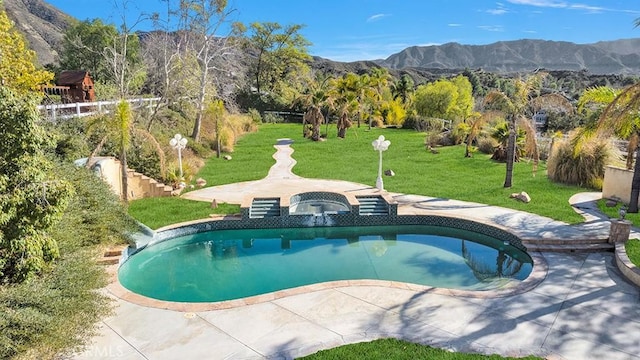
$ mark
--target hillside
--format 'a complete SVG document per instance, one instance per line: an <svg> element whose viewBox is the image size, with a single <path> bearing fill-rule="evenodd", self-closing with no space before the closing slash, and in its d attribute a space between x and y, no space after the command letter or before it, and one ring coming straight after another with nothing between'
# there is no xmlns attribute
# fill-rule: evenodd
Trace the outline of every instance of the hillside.
<svg viewBox="0 0 640 360"><path fill-rule="evenodd" d="M31 48L36 52L39 64L44 65L57 62L58 56L56 49L63 37L63 33L74 19L42 0L5 0L3 3L8 16L14 22L16 26L25 36Z"/></svg>
<svg viewBox="0 0 640 360"><path fill-rule="evenodd" d="M590 44L577 44L569 42L537 40L530 40L502 41L487 45L463 45L456 43L451 43L435 46L416 46L410 47L383 60L375 61L379 65L393 69L416 68L461 69L481 69L485 71L503 73L532 71L537 69L578 71L585 70L593 74L640 74L640 38L601 42Z"/></svg>

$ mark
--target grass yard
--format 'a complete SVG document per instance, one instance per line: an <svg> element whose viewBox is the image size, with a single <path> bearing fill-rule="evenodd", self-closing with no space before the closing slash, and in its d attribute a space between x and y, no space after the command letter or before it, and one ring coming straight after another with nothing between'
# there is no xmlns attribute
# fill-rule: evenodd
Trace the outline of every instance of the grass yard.
<svg viewBox="0 0 640 360"><path fill-rule="evenodd" d="M272 157L275 151L274 146L278 138L289 138L293 140L293 156L297 163L293 170L296 174L304 177L346 180L374 186L378 169L378 155L370 143L382 134L391 141L391 146L383 155L383 168L393 170L397 176L384 178L385 189L389 191L469 201L526 211L570 223L578 223L584 220L569 206L568 199L575 193L593 190L553 183L546 178L546 165L541 163L534 177L532 164L527 162L516 163L514 168L513 187L509 189L503 188L506 164L490 161L489 156L478 152L471 158L464 158L464 146L441 147L437 155L425 150L424 143L425 134L403 129L373 129L369 132L366 127L348 129L346 139L337 139L335 126L330 126L327 141L314 142L302 137L302 126L298 124L262 124L257 132L245 135L239 141L231 161L215 158L210 158L197 176L206 179L209 186L264 178L275 161ZM525 191L533 198L528 205L509 198L510 193Z"/></svg>
<svg viewBox="0 0 640 360"><path fill-rule="evenodd" d="M314 354L299 359L302 360L327 360L350 359L387 360L402 360L425 359L452 360L473 360L488 359L492 360L505 359L515 359L517 358L504 357L497 355L489 355L458 353L395 339L381 339L373 341L346 345L332 349L320 351ZM533 360L542 358L530 356L521 359L526 359Z"/></svg>
<svg viewBox="0 0 640 360"><path fill-rule="evenodd" d="M177 198L165 197L157 197L153 198L147 198L131 201L129 205L128 211L130 215L150 228L155 229L168 225L198 219L208 218L210 214L229 214L240 213L240 206L229 204L218 204L217 209L212 209L210 203Z"/></svg>

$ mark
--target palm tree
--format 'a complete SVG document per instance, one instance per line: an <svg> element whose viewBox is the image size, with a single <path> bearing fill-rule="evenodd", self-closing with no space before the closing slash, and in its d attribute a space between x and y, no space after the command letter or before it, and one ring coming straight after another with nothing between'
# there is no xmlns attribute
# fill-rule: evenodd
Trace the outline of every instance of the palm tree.
<svg viewBox="0 0 640 360"><path fill-rule="evenodd" d="M573 107L567 99L558 94L551 94L539 96L539 89L541 85L541 81L546 74L542 73L538 73L523 80L519 79L513 80L513 91L508 94L498 90L494 90L488 93L484 100L484 106L486 110L496 110L500 111L504 114L507 121L509 134L508 137L506 153L506 170L504 186L506 189L512 187L513 167L515 159L517 127L518 120L523 121L529 120L526 114L527 110L531 108L536 111L544 107L552 107L561 108L568 112L573 112ZM531 139L535 144L535 136Z"/></svg>
<svg viewBox="0 0 640 360"><path fill-rule="evenodd" d="M640 82L623 89L604 109L601 114L596 125L596 132L606 136L617 135L623 138L630 139L631 150L635 151L636 159L633 169L633 175L631 187L631 194L628 212L634 213L638 213L638 198L640 195L640 162L636 160L640 157L640 148L637 140L640 135L640 114L638 110L640 107ZM629 155L628 160L634 157Z"/></svg>
<svg viewBox="0 0 640 360"><path fill-rule="evenodd" d="M122 198L123 202L128 202L129 198L128 189L127 162L127 151L130 147L133 132L143 137L153 145L160 158L161 175L165 176L165 166L164 153L160 145L152 135L146 131L135 128L133 124L133 115L130 104L126 100L122 100L117 104L113 117L97 117L88 123L89 132L94 131L98 128L102 130L103 136L100 141L87 160L86 166L91 166L91 161L93 157L97 156L106 142L110 139L116 142L116 146L118 153L118 158L121 164Z"/></svg>
<svg viewBox="0 0 640 360"><path fill-rule="evenodd" d="M400 98L402 102L406 107L410 101L411 95L414 90L414 82L412 78L407 74L405 74L400 77L400 79L395 82L391 85L391 90L394 99Z"/></svg>

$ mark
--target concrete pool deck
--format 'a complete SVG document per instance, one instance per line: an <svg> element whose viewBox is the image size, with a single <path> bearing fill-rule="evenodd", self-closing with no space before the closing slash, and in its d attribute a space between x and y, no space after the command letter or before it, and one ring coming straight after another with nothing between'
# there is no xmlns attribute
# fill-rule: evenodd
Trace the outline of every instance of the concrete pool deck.
<svg viewBox="0 0 640 360"><path fill-rule="evenodd" d="M395 337L458 351L492 353L514 356L537 355L553 359L640 359L640 290L623 278L613 261L613 252L580 254L564 253L535 253L549 265L546 277L533 290L502 297L468 297L439 291L370 285L310 288L305 292L229 309L206 311L174 311L138 305L112 295L115 305L114 314L101 322L98 334L84 352L74 355L74 359L290 359L340 345L384 337ZM573 226L536 215L486 205L414 195L390 194L399 203L398 214L441 214L462 217L506 228L523 238L536 240L548 238L579 239L607 236L610 222L593 208L593 201L599 197L599 192L575 195L572 200L586 219L585 223ZM340 181L303 179L291 174L294 163L286 138L276 144L276 163L266 178L258 181L211 187L187 193L184 197L198 200L239 203L247 196L270 196L311 191L378 191L370 186Z"/></svg>

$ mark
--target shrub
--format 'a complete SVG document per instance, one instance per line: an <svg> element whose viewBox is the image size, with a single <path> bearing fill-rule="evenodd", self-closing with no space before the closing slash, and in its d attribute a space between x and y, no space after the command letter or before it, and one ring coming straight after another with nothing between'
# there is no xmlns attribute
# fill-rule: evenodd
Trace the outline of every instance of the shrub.
<svg viewBox="0 0 640 360"><path fill-rule="evenodd" d="M263 117L263 122L266 123L280 123L284 122L284 118L275 114L271 113L266 113Z"/></svg>
<svg viewBox="0 0 640 360"><path fill-rule="evenodd" d="M499 145L498 141L492 137L486 136L484 136L477 139L477 146L478 150L485 154L493 154L495 150Z"/></svg>
<svg viewBox="0 0 640 360"><path fill-rule="evenodd" d="M57 164L57 176L64 176L74 187L75 193L59 223L49 231L60 247L60 258L40 275L20 284L0 286L0 358L22 358L45 359L63 358L80 346L96 333L96 325L100 319L110 313L109 298L97 290L106 284L107 276L103 268L94 262L105 244L126 242L126 232L134 227L134 223L108 185L88 170L67 164Z"/></svg>
<svg viewBox="0 0 640 360"><path fill-rule="evenodd" d="M596 189L601 189L602 183L604 176L605 166L613 154L611 145L606 139L595 139L581 147L580 151L576 152L570 141L565 140L561 141L556 141L547 164L547 170L549 178L554 181L566 184L590 187Z"/></svg>
<svg viewBox="0 0 640 360"><path fill-rule="evenodd" d="M251 108L248 110L248 114L251 119L253 123L258 124L262 123L262 117L260 113L257 109L253 108Z"/></svg>

